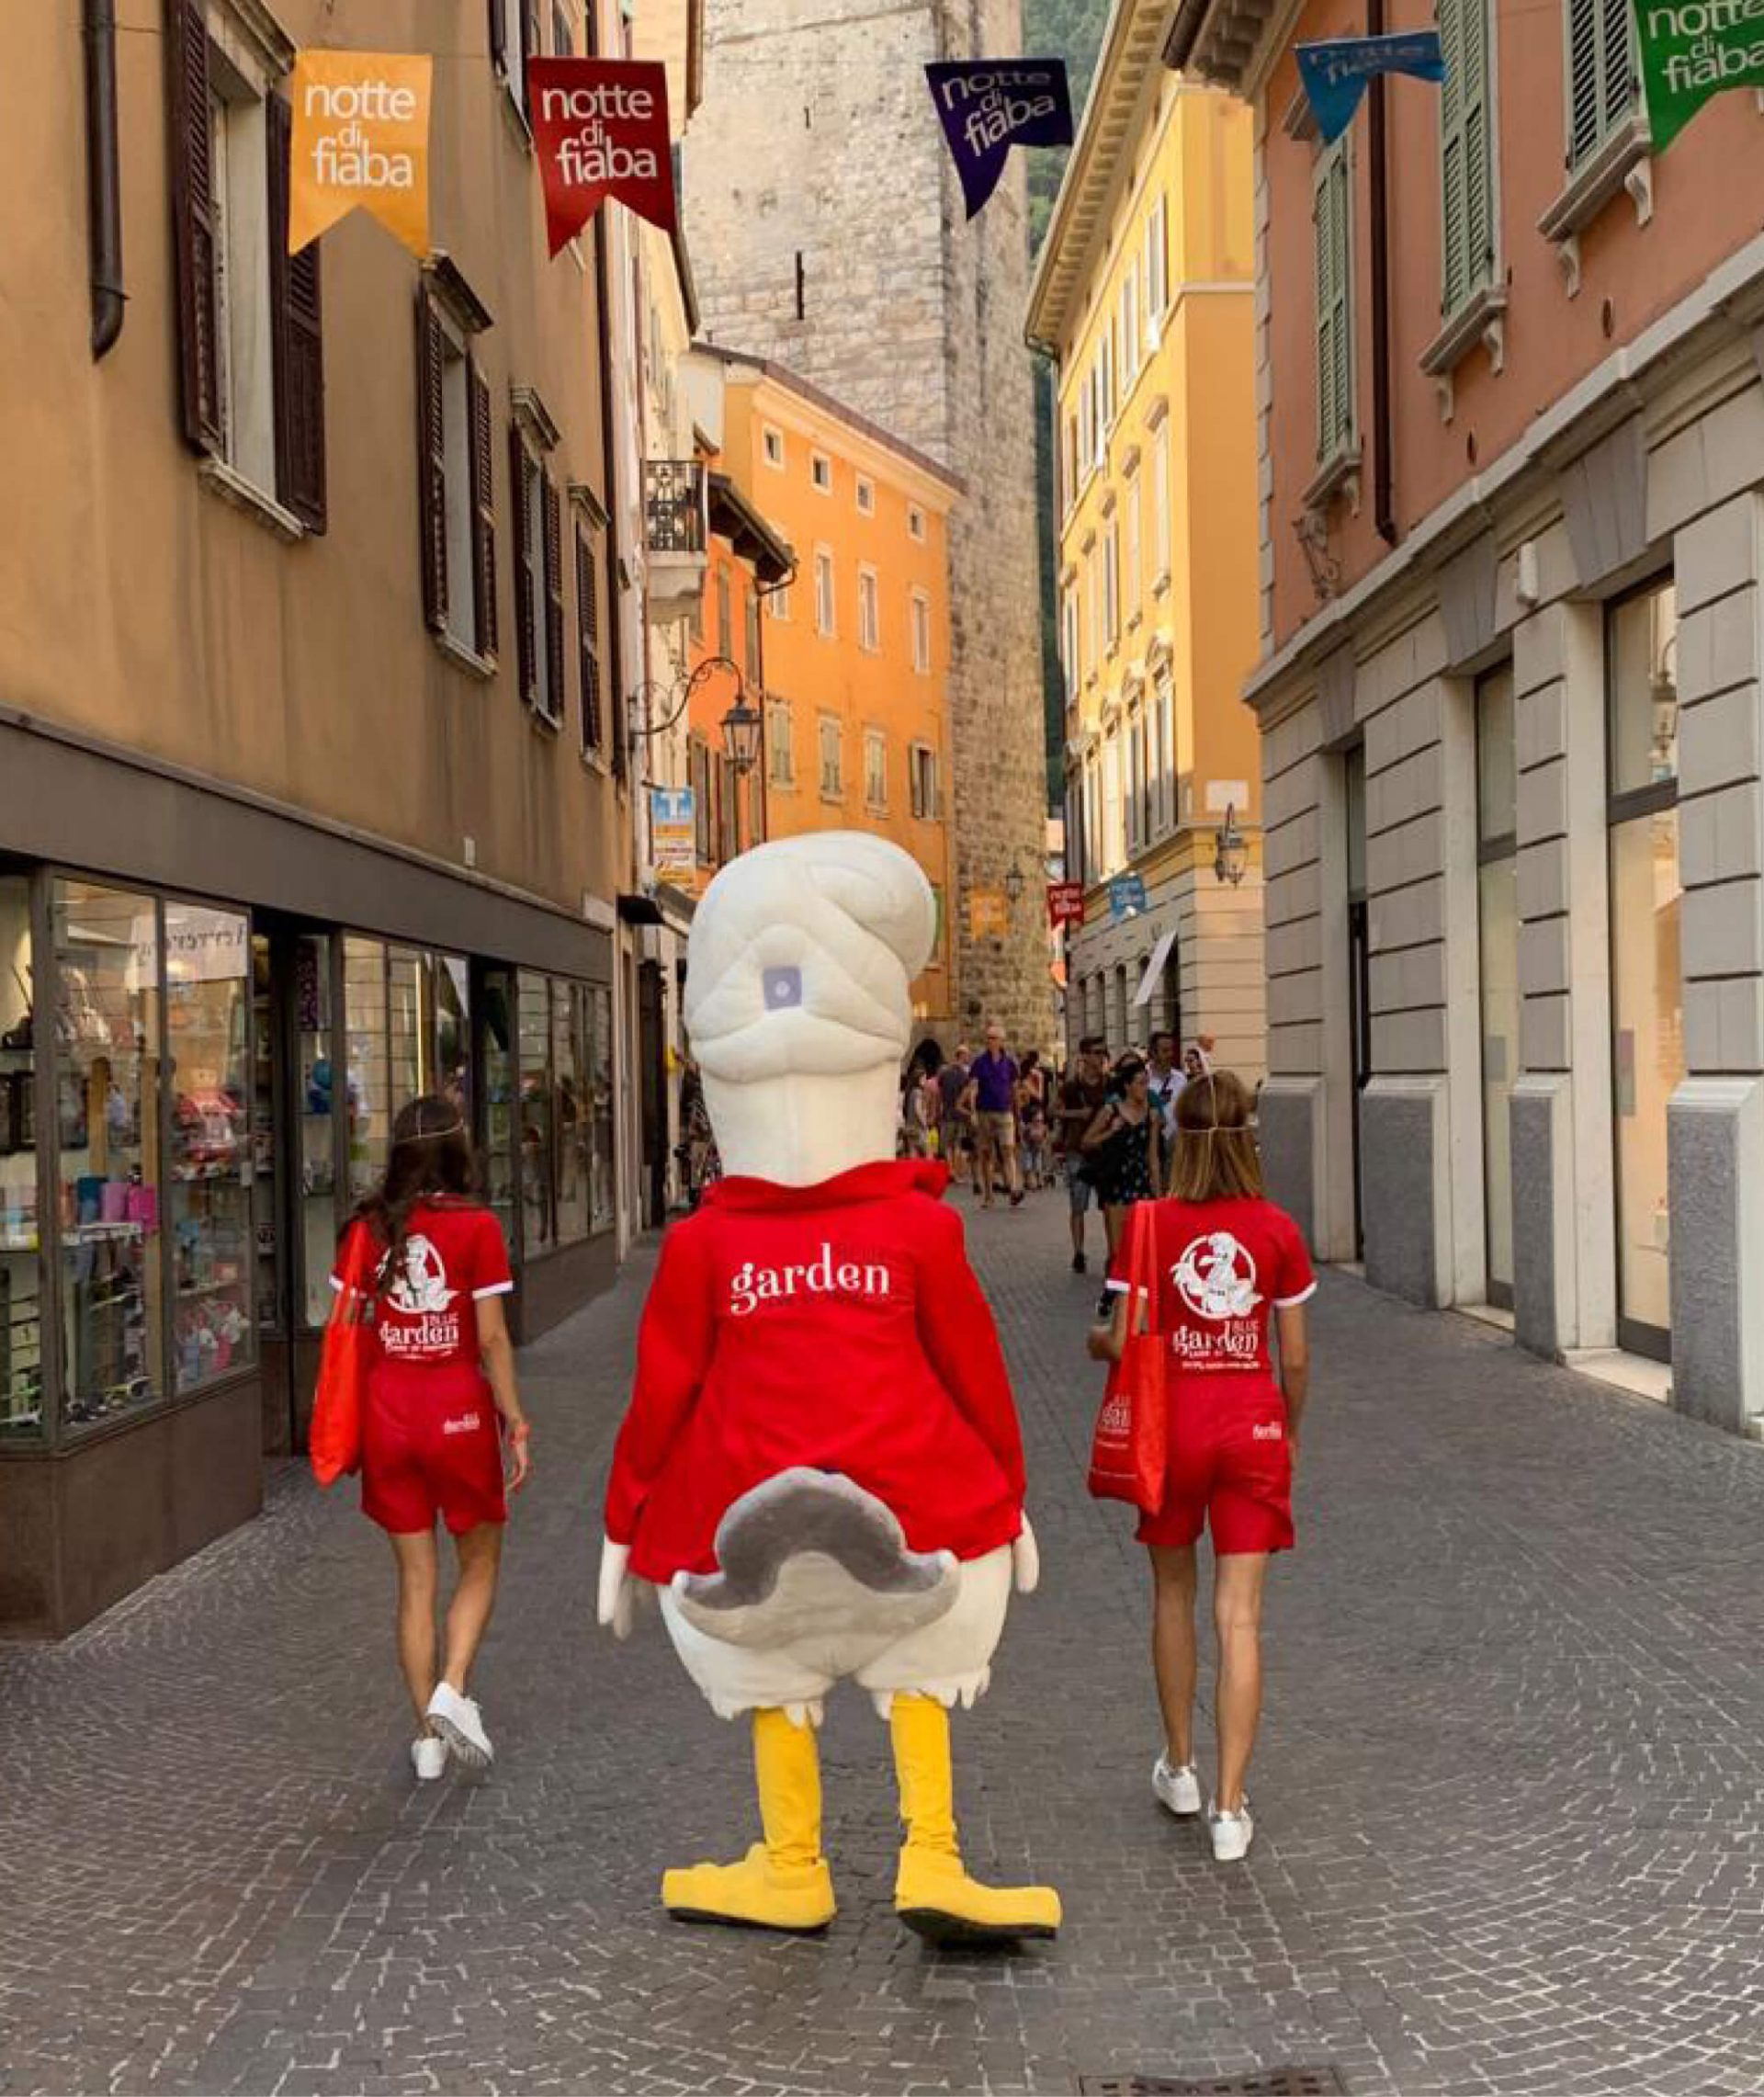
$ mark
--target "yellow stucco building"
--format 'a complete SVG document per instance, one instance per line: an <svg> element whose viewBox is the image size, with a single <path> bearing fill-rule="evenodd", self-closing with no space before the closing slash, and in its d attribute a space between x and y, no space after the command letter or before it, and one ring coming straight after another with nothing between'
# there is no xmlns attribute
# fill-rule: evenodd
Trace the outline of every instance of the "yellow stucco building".
<svg viewBox="0 0 1764 2097"><path fill-rule="evenodd" d="M1256 1082L1266 1067L1257 731L1239 693L1257 655L1259 615L1252 142L1249 112L1216 91L1184 82L1160 62L1170 0L1117 0L1081 130L1067 170L1032 291L1027 335L1058 362L1056 482L1059 621L1066 703L1068 873L1086 885L1086 922L1067 934L1068 1032L1106 1034L1113 1048L1145 1043L1155 1026L1215 1037L1218 1059Z"/></svg>
<svg viewBox="0 0 1764 2097"><path fill-rule="evenodd" d="M796 555L796 576L786 589L765 593L762 631L747 648L762 667L764 720L761 806L763 834L772 839L839 827L888 836L919 861L940 898L939 951L913 989L917 1018L943 1029L954 1015L948 683L950 654L947 523L960 483L931 459L775 364L710 347L694 360L715 366L722 406L717 469ZM694 732L715 745L718 695L710 690Z"/></svg>

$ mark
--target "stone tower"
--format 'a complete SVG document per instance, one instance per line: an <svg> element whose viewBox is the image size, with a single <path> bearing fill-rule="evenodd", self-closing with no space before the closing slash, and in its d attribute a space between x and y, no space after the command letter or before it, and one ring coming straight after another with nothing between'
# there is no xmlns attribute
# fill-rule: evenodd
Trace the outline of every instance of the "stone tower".
<svg viewBox="0 0 1764 2097"><path fill-rule="evenodd" d="M1017 153L988 209L970 224L922 70L931 60L1020 53L1021 0L707 0L705 96L684 142L684 217L707 336L723 346L776 360L954 470L967 488L950 517L952 804L956 946L956 1026L965 1034L996 1015L1020 1045L1052 1039L1053 1012L1042 891L1046 807L1032 371L1023 335L1028 271L1024 164ZM1024 880L1009 939L972 938L967 900L975 889L1000 888L1014 865Z"/></svg>

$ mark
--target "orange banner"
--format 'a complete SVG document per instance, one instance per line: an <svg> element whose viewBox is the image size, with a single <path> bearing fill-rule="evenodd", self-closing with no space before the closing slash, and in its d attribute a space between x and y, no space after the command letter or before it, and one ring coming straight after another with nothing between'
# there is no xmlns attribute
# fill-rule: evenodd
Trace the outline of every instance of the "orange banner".
<svg viewBox="0 0 1764 2097"><path fill-rule="evenodd" d="M432 75L430 56L309 49L299 55L291 77L292 125L290 182L289 251L296 254L354 209L366 209L421 258L428 255L428 163Z"/></svg>

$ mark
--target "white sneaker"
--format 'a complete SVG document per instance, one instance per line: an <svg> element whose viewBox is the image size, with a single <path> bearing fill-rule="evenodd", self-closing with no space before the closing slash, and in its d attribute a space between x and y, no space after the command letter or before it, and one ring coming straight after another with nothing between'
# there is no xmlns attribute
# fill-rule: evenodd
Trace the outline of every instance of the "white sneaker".
<svg viewBox="0 0 1764 2097"><path fill-rule="evenodd" d="M1254 1836L1254 1822L1247 1793L1238 1812L1223 1812L1210 1800L1207 1808L1207 1823L1216 1862L1221 1863L1239 1861L1246 1857Z"/></svg>
<svg viewBox="0 0 1764 2097"><path fill-rule="evenodd" d="M429 1734L418 1739L412 1744L411 1754L415 1775L419 1782L433 1782L444 1776L448 1754L448 1742L438 1735Z"/></svg>
<svg viewBox="0 0 1764 2097"><path fill-rule="evenodd" d="M1172 1768L1166 1754L1162 1754L1155 1764L1152 1778L1154 1791L1160 1803L1173 1815L1188 1819L1202 1811L1202 1798L1197 1772L1191 1763Z"/></svg>
<svg viewBox="0 0 1764 2097"><path fill-rule="evenodd" d="M493 1759L493 1751L477 1704L444 1681L435 1688L425 1714L447 1745L466 1767L475 1769L487 1768Z"/></svg>

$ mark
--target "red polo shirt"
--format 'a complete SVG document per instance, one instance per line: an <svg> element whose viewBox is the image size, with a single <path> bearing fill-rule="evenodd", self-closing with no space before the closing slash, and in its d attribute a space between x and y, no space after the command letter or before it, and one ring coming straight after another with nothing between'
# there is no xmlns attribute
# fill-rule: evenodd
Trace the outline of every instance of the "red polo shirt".
<svg viewBox="0 0 1764 2097"><path fill-rule="evenodd" d="M1019 1423L989 1308L967 1259L961 1219L941 1202L948 1174L942 1164L912 1160L866 1164L815 1188L792 1188L731 1177L707 1188L700 1211L669 1229L639 1332L635 1391L616 1445L606 1501L606 1534L631 1547L632 1571L652 1581L716 1570L715 1531L725 1510L750 1489L795 1466L840 1473L875 1495L897 1515L911 1549L976 1559L1012 1541L1021 1529L1024 1479Z"/></svg>

